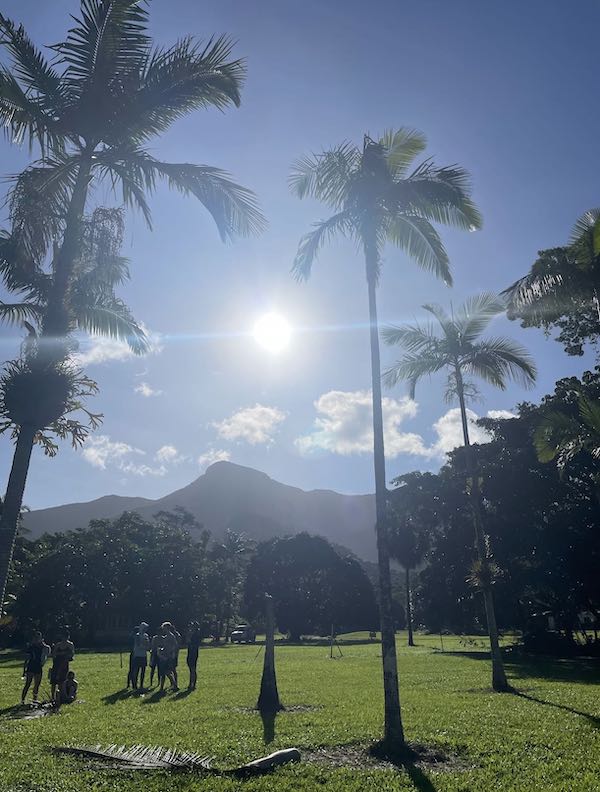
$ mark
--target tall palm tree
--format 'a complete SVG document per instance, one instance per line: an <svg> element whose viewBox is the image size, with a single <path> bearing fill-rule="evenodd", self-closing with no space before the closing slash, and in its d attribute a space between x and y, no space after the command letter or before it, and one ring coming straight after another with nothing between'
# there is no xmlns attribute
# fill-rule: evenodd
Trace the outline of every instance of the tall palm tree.
<svg viewBox="0 0 600 792"><path fill-rule="evenodd" d="M376 289L380 274L383 248L388 242L402 249L422 268L432 272L447 283L451 282L448 257L432 222L439 222L467 229L478 228L481 222L478 211L470 199L468 177L462 167L437 167L430 159L413 168L414 159L425 149L426 141L421 133L404 128L387 132L377 141L365 135L362 149L350 143L344 143L319 155L306 157L295 163L290 178L291 189L299 198L312 197L324 202L335 213L328 219L320 222L301 240L292 271L298 279L307 279L322 244L339 234L353 238L364 254L369 306L377 534L385 714L384 746L390 749L400 748L405 744L400 708L387 527L388 502L386 484L380 373L380 357L376 299Z"/></svg>
<svg viewBox="0 0 600 792"><path fill-rule="evenodd" d="M501 654L493 599L489 545L484 530L481 495L469 437L466 397L472 386L464 377L477 377L498 388L505 389L508 380L515 380L527 387L535 381L536 369L527 352L521 346L506 338L480 338L492 319L504 310L504 304L493 294L485 293L467 300L457 312L449 315L438 305L422 306L437 320L437 326L430 323L423 326L418 324L384 328L382 334L386 343L402 347L406 353L383 377L390 387L400 380L408 380L410 396L414 397L416 385L422 377L444 371L448 374L447 395L458 397L462 425L467 484L471 497L479 580L483 593L492 656L492 684L495 691L509 690Z"/></svg>
<svg viewBox="0 0 600 792"><path fill-rule="evenodd" d="M72 319L73 278L81 239L82 220L92 186L104 180L121 189L124 204L138 208L150 226L151 216L147 198L162 180L178 192L196 197L212 216L223 239L260 230L264 222L253 193L232 181L224 171L207 165L163 162L151 155L145 146L180 118L196 110L213 106L221 110L240 103L240 90L245 70L243 61L232 57L232 42L225 36L200 44L188 36L167 47L154 47L148 33L148 0L81 0L80 12L64 41L52 47L53 61L49 61L22 29L0 13L0 42L10 58L10 67L0 67L0 122L15 142L28 141L30 148L37 147L40 155L26 170L14 178L10 199L12 231L18 241L24 263L37 260L53 243L52 282L43 319L38 353L50 364L60 365L69 351L66 339ZM8 566L35 434L31 428L19 433L0 524L0 586Z"/></svg>

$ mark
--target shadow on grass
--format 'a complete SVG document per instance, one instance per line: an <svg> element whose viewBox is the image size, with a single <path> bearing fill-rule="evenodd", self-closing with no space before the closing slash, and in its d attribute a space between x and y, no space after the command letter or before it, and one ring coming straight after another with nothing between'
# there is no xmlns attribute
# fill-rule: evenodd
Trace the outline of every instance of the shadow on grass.
<svg viewBox="0 0 600 792"><path fill-rule="evenodd" d="M514 678L539 678L551 681L590 684L598 684L600 680L600 663L596 659L591 660L586 658L565 658L530 655L514 650L503 652L505 668L508 676ZM445 651L445 656L452 656L490 662L490 653L486 651L455 651Z"/></svg>
<svg viewBox="0 0 600 792"><path fill-rule="evenodd" d="M420 792L436 792L436 787L428 776L417 764L431 756L435 756L436 752L425 746L414 744L407 744L404 750L398 751L390 751L382 741L372 746L369 752L371 756L391 764L397 768L406 772L416 790Z"/></svg>
<svg viewBox="0 0 600 792"><path fill-rule="evenodd" d="M187 688L183 690L181 690L172 698L175 700L179 700L187 698L190 695L194 692L195 692L193 689Z"/></svg>
<svg viewBox="0 0 600 792"><path fill-rule="evenodd" d="M273 742L275 738L275 725L277 713L265 712L260 711L259 713L263 724L263 739L265 746Z"/></svg>
<svg viewBox="0 0 600 792"><path fill-rule="evenodd" d="M124 688L111 694L105 696L101 699L104 704L111 705L115 704L120 701L133 697L137 691L128 688Z"/></svg>
<svg viewBox="0 0 600 792"><path fill-rule="evenodd" d="M562 704L541 699L517 690L513 690L514 695L532 702L555 708L583 717L596 729L600 729L600 718L589 713L584 712Z"/></svg>
<svg viewBox="0 0 600 792"><path fill-rule="evenodd" d="M157 703L161 701L168 695L169 691L167 690L162 690L158 689L151 695L144 698L142 702L144 704L153 704Z"/></svg>

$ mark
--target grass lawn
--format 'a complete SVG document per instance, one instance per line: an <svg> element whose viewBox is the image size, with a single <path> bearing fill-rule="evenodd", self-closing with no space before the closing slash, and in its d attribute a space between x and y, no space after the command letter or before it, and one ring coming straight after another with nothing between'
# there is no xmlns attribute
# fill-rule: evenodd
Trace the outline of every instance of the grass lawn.
<svg viewBox="0 0 600 792"><path fill-rule="evenodd" d="M21 660L11 655L0 655L0 788L4 792L143 792L257 790L297 791L323 789L342 792L421 790L425 792L507 792L583 792L600 790L600 674L591 661L514 659L507 664L511 679L522 695L500 695L489 692L489 664L480 641L466 647L455 638L444 638L444 653L439 652L439 638L417 636L418 647L407 649L404 635L398 637L404 722L409 740L436 746L461 757L453 770L368 768L357 770L307 762L279 769L272 775L246 781L186 774L146 773L91 769L83 761L49 752L51 746L74 744L146 744L185 748L215 757L216 767L233 766L281 748L295 746L307 750L325 746L367 743L381 736L382 710L381 670L378 644L342 644L343 658L330 661L328 646L277 647L279 693L285 705L298 708L277 716L274 740L265 746L262 721L252 710L258 695L262 659L256 646L231 646L201 650L199 666L199 689L190 695L136 696L121 693L126 673L120 667L118 654L78 654L74 664L84 702L64 708L60 715L28 720L11 720L9 708L20 699ZM180 662L181 682L187 684L187 668Z"/></svg>

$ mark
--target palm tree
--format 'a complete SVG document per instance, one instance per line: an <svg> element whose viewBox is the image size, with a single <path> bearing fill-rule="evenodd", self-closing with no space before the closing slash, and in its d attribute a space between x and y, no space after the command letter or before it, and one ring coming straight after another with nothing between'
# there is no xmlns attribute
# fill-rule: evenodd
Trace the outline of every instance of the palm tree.
<svg viewBox="0 0 600 792"><path fill-rule="evenodd" d="M377 142L365 135L362 150L350 143L344 143L319 155L306 157L295 163L290 179L291 190L300 198L309 196L324 202L334 213L329 219L320 222L301 240L292 271L298 279L307 279L321 246L337 234L353 237L364 254L369 305L377 534L385 714L384 747L391 750L403 747L405 743L400 709L388 542L386 523L388 508L386 484L380 373L380 358L376 300L376 289L380 274L383 248L387 242L402 248L421 268L431 271L447 283L451 282L448 256L431 221L454 225L466 229L478 228L481 222L479 214L469 196L467 172L457 167L438 167L430 159L411 169L414 160L425 148L427 142L421 133L407 129L386 132Z"/></svg>
<svg viewBox="0 0 600 792"><path fill-rule="evenodd" d="M18 302L0 302L0 321L10 324L24 325L28 332L20 360L7 362L0 380L0 433L10 431L17 444L2 512L2 519L12 520L16 509L20 513L31 450L37 442L47 455L54 456L58 448L53 437L64 439L70 437L74 446L82 445L90 431L97 427L101 416L91 413L85 406L86 398L97 393L97 385L83 374L71 361L52 361L39 349L43 342L43 324L53 286L52 266L42 260L24 260L24 249L19 243L19 236L4 232L0 239L0 279L6 291L21 297ZM76 343L69 334L76 330L114 337L126 341L135 354L146 352L149 343L142 327L135 321L128 307L115 293L115 289L129 278L128 261L119 255L124 231L122 210L97 208L91 216L82 219L78 256L74 265L69 304L70 310L68 333L65 337L65 349L76 350ZM4 541L0 548L0 578L3 582L3 604L17 531L0 536ZM87 427L73 416L81 410L89 418Z"/></svg>
<svg viewBox="0 0 600 792"><path fill-rule="evenodd" d="M139 209L150 226L151 216L147 198L161 180L184 195L193 195L211 214L223 239L260 230L264 222L253 193L233 182L223 170L205 165L164 162L152 156L145 145L164 132L178 119L200 108L238 106L245 67L241 60L232 58L232 42L225 36L200 44L187 36L168 47L154 47L148 33L148 13L145 0L81 0L80 14L64 41L52 47L54 59L50 62L28 37L24 29L0 14L0 42L10 58L10 68L0 68L0 121L15 142L28 141L30 148L39 147L39 157L13 181L10 197L12 232L23 266L39 260L53 244L52 281L43 316L38 353L49 364L60 364L69 353L67 337L72 321L72 284L81 241L82 222L91 188L103 179L121 190L124 203ZM19 432L0 524L0 585L4 586L35 434L31 427Z"/></svg>
<svg viewBox="0 0 600 792"><path fill-rule="evenodd" d="M435 500L429 490L429 478L427 474L409 473L392 480L395 487L391 492L391 517L389 525L390 556L404 568L405 574L406 608L406 618L408 633L408 646L414 647L412 594L411 587L411 572L421 565L430 547L432 533L437 522Z"/></svg>
<svg viewBox="0 0 600 792"><path fill-rule="evenodd" d="M535 381L536 369L527 352L517 344L506 338L480 338L492 319L504 309L503 303L493 294L485 293L467 300L455 314L449 315L438 305L422 306L437 320L437 327L430 323L424 326L418 324L384 328L382 335L386 343L401 346L406 353L383 377L390 387L400 380L408 380L410 396L414 397L416 385L422 377L444 371L448 372L447 395L458 397L462 425L467 483L471 498L479 579L483 593L492 658L492 684L495 691L509 690L501 654L493 600L489 543L484 532L482 502L469 436L466 398L472 387L465 379L465 375L477 377L498 388L505 389L508 379L516 380L527 387Z"/></svg>

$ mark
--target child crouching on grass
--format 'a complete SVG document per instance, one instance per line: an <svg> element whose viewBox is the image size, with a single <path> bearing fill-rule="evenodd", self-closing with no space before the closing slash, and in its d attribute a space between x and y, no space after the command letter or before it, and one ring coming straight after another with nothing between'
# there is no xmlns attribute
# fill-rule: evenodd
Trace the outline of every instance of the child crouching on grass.
<svg viewBox="0 0 600 792"><path fill-rule="evenodd" d="M78 682L73 671L69 671L65 680L62 684L60 688L58 700L58 706L75 702L77 698L78 688Z"/></svg>

